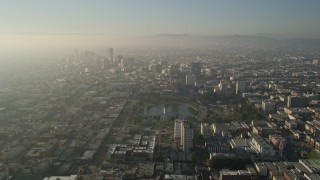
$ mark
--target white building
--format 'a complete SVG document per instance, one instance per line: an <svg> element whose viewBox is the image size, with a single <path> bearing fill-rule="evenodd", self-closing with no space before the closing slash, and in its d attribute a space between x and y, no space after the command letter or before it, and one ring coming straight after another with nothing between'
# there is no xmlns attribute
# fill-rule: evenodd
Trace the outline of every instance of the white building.
<svg viewBox="0 0 320 180"><path fill-rule="evenodd" d="M271 157L275 155L275 151L273 147L264 140L261 136L257 135L254 136L253 135L249 144L257 153L263 157Z"/></svg>
<svg viewBox="0 0 320 180"><path fill-rule="evenodd" d="M212 123L211 127L213 131L214 134L217 135L221 135L223 131L229 130L228 129L227 124L224 124Z"/></svg>
<svg viewBox="0 0 320 180"><path fill-rule="evenodd" d="M56 179L61 180L77 180L78 178L78 176L76 175L71 175L69 176L56 176L46 177L42 180L58 180Z"/></svg>
<svg viewBox="0 0 320 180"><path fill-rule="evenodd" d="M246 140L241 138L234 138L230 140L230 144L232 149L241 148L245 148L249 147L249 146Z"/></svg>

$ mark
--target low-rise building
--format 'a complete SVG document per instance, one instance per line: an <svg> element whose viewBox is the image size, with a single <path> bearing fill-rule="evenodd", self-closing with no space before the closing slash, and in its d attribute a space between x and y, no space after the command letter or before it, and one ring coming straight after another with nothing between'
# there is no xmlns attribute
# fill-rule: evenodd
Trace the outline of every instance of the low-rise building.
<svg viewBox="0 0 320 180"><path fill-rule="evenodd" d="M239 170L235 171L235 170L224 169L220 171L220 180L236 180L234 179L241 180L252 180L250 173L246 170Z"/></svg>
<svg viewBox="0 0 320 180"><path fill-rule="evenodd" d="M251 140L249 144L257 153L259 155L262 157L273 157L275 155L275 151L273 147L269 144L260 136L259 136L256 135L251 137Z"/></svg>
<svg viewBox="0 0 320 180"><path fill-rule="evenodd" d="M42 180L77 180L78 179L78 175L71 175L69 176L56 176L46 177Z"/></svg>
<svg viewBox="0 0 320 180"><path fill-rule="evenodd" d="M264 177L268 175L267 167L263 164L265 163L258 162L260 163L257 162L255 163L254 164L255 168L257 171L259 176L264 176Z"/></svg>
<svg viewBox="0 0 320 180"><path fill-rule="evenodd" d="M301 164L311 173L320 173L320 161L316 160L304 159L300 159L299 162Z"/></svg>
<svg viewBox="0 0 320 180"><path fill-rule="evenodd" d="M249 146L246 139L238 138L234 138L230 140L230 143L231 147L233 150L239 148L245 148L249 147Z"/></svg>

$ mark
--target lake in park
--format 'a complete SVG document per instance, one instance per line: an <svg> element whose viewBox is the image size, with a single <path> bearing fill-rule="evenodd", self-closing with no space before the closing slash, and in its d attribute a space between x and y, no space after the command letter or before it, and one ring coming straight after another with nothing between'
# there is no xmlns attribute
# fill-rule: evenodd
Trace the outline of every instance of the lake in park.
<svg viewBox="0 0 320 180"><path fill-rule="evenodd" d="M191 107L184 104L155 104L157 105L152 105L145 107L144 108L144 118L147 119L157 119L166 120L174 118L174 119L178 118L187 119L195 116L195 111Z"/></svg>

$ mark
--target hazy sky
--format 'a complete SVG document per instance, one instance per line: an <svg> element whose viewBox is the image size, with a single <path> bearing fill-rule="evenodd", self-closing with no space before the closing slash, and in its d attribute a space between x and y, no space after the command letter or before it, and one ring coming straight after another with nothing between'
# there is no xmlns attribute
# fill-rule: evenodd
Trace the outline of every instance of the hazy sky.
<svg viewBox="0 0 320 180"><path fill-rule="evenodd" d="M107 0L0 0L0 61L11 59L41 58L53 54L58 57L65 52L75 49L103 52L102 55L107 55L106 49L113 47L119 52L119 48L166 46L170 45L175 47L176 45L166 41L157 41L151 38L144 38L157 34L182 34L205 35L231 35L235 34L250 35L264 35L278 37L320 37L320 0L115 0L111 1ZM186 41L180 41L181 45L185 45Z"/></svg>
<svg viewBox="0 0 320 180"><path fill-rule="evenodd" d="M34 32L51 33L93 33L120 34L135 35L173 33L182 33L204 35L252 34L260 33L273 34L289 34L305 36L320 36L320 0L200 0L115 0L111 1L105 0L4 0L0 2L0 34Z"/></svg>

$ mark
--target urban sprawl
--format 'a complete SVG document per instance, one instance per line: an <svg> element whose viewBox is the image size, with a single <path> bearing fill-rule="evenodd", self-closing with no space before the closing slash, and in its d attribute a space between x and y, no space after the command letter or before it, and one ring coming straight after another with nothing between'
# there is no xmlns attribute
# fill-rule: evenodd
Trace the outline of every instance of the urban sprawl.
<svg viewBox="0 0 320 180"><path fill-rule="evenodd" d="M118 179L189 179L248 180L252 179L293 180L320 180L320 172L320 75L319 55L309 48L283 48L271 49L255 47L198 49L197 48L154 50L135 53L131 52L118 53L116 48L106 50L105 55L83 50L75 50L47 61L22 64L14 70L1 70L0 94L0 179L89 180Z"/></svg>

